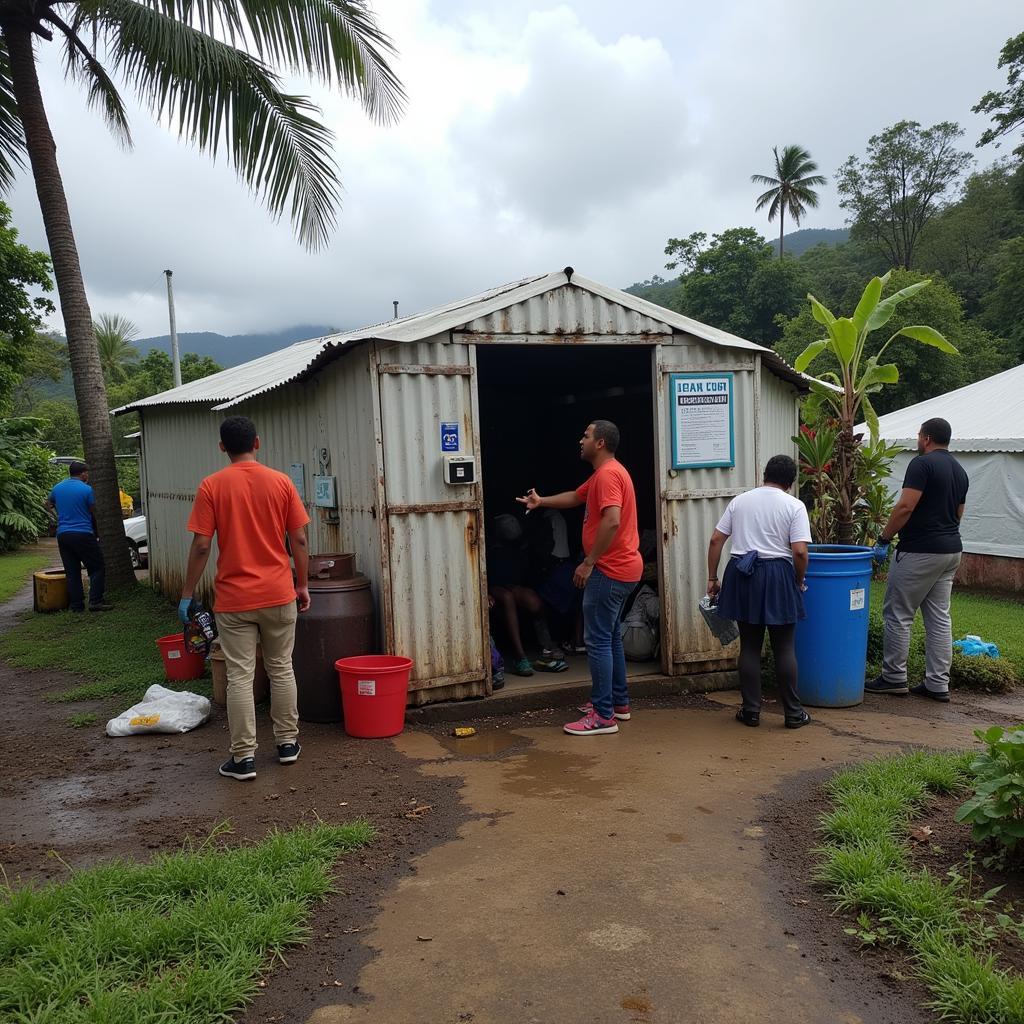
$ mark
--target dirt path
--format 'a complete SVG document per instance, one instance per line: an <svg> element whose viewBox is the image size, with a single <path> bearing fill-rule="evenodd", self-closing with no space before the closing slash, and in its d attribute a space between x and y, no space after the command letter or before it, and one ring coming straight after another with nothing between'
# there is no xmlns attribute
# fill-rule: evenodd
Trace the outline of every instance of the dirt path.
<svg viewBox="0 0 1024 1024"><path fill-rule="evenodd" d="M1020 716L1020 701L1004 698L941 706L915 700L873 698L861 708L818 713L815 726L793 733L768 713L760 730L743 729L732 720L733 694L646 702L617 736L577 739L560 732L561 713L543 712L477 723L479 736L468 743L448 738L449 726L416 728L391 741L351 741L338 726L303 726L303 760L289 769L267 760L252 785L221 780L214 771L226 748L226 722L219 708L209 724L185 736L106 739L100 726L74 731L64 724L69 707L45 703L41 694L68 686L67 676L0 667L12 741L0 747L0 859L9 878L45 879L67 870L48 851L75 868L114 855L143 858L230 819L238 840L304 820L370 818L381 831L379 842L340 865L340 893L314 916L312 941L275 970L244 1023L553 1024L632 1022L839 1024L924 1022L913 990L894 988L844 942L840 924L801 900L808 864L796 857L813 825L812 783L838 765L909 746L964 747L977 726ZM260 743L272 751L268 720L260 715ZM108 717L110 705L73 706ZM0 608L0 630L11 619Z"/></svg>

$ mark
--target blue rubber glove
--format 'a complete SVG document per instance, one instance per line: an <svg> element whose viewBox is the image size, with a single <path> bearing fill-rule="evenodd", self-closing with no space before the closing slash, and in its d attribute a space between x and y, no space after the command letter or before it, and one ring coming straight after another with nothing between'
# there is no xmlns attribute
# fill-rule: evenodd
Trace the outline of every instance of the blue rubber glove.
<svg viewBox="0 0 1024 1024"><path fill-rule="evenodd" d="M872 556L875 562L880 563L884 562L888 556L890 547L889 543L878 541L873 548Z"/></svg>
<svg viewBox="0 0 1024 1024"><path fill-rule="evenodd" d="M183 598L179 601L178 610L179 619L183 625L188 623L190 619L190 608L193 598Z"/></svg>

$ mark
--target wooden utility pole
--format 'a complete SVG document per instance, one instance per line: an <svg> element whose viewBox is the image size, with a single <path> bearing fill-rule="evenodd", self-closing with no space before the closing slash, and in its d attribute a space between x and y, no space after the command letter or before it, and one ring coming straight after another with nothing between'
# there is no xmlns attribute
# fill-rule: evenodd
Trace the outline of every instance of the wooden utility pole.
<svg viewBox="0 0 1024 1024"><path fill-rule="evenodd" d="M173 368L173 376L174 386L178 387L182 384L180 364L180 358L176 325L172 283L172 270L168 269L164 271L166 278L169 310L170 332L171 356Z"/></svg>

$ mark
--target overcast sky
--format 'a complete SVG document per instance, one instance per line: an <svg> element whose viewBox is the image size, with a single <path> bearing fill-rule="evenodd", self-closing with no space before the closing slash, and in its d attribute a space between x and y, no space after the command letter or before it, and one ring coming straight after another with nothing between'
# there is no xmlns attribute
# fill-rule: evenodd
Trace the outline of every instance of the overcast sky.
<svg viewBox="0 0 1024 1024"><path fill-rule="evenodd" d="M405 117L391 129L372 125L351 100L311 90L334 131L345 194L337 232L328 251L311 256L295 240L288 222L275 223L224 163L215 164L133 110L134 151L120 150L76 86L65 84L55 47L42 46L41 73L93 310L127 315L149 336L168 331L163 268L173 268L179 331L251 332L310 322L351 328L387 319L397 298L404 315L520 277L568 266L618 288L663 271L665 238L750 224L771 237L776 228L753 210L752 172L772 173L772 145L799 144L809 149L830 181L802 227L839 227L845 222L831 179L849 154L863 152L868 137L900 119L960 122L970 149L986 123L969 109L986 90L1006 85L995 63L1006 39L1024 29L1019 0L809 3L805 0L729 0L716 4L669 4L661 0L582 0L554 3L495 0L377 0L373 8L401 51L395 67L411 98ZM46 248L33 185L26 177L12 195L15 224L32 247ZM999 155L990 148L978 153L982 165Z"/></svg>

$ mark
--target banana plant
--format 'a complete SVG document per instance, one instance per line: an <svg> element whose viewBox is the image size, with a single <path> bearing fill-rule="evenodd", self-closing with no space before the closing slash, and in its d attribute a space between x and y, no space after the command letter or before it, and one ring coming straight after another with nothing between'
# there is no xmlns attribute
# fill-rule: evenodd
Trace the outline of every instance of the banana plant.
<svg viewBox="0 0 1024 1024"><path fill-rule="evenodd" d="M838 365L838 371L826 371L810 382L810 415L827 413L838 419L840 426L835 444L838 478L837 511L837 541L848 545L854 541L854 508L858 495L857 472L860 438L854 436L854 428L862 412L873 443L878 439L879 421L869 397L887 385L899 382L899 369L895 364L882 362L885 351L897 338L905 337L954 355L958 350L938 331L926 325L906 326L892 334L875 355L866 355L868 336L889 322L899 304L929 285L930 281L917 282L882 299L883 291L890 277L888 273L881 277L874 277L867 285L851 317L837 317L812 295L808 295L814 319L826 329L827 337L811 344L798 356L793 366L802 373L824 352L830 352Z"/></svg>

